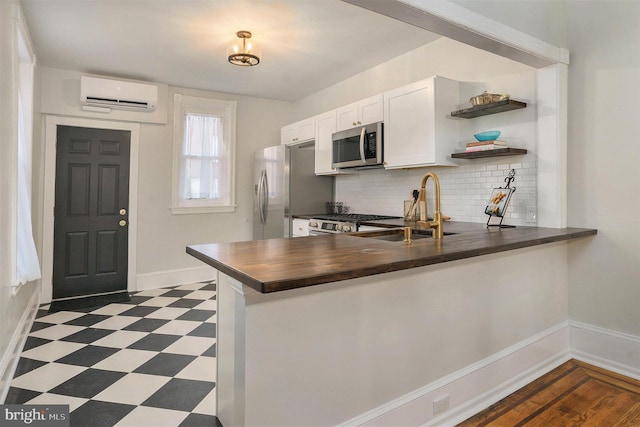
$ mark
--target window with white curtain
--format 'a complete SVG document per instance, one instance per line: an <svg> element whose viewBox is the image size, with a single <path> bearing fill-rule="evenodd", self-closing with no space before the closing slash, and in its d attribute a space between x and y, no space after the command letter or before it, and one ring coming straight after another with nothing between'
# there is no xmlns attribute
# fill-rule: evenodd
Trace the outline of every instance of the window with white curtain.
<svg viewBox="0 0 640 427"><path fill-rule="evenodd" d="M15 282L17 286L40 278L41 274L38 257L33 236L32 225L31 194L33 122L33 91L35 58L32 51L26 29L20 21L16 26L18 75L17 112L18 121L17 126L17 171L16 242L16 275Z"/></svg>
<svg viewBox="0 0 640 427"><path fill-rule="evenodd" d="M174 97L174 155L173 178L173 199L172 214L224 212L233 212L235 208L235 126L236 102L189 96L177 94Z"/></svg>

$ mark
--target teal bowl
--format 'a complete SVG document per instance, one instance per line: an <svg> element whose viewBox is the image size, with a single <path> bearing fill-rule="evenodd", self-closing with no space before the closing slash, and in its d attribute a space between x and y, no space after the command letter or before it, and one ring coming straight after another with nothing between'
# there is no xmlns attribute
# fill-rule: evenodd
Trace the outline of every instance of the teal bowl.
<svg viewBox="0 0 640 427"><path fill-rule="evenodd" d="M475 134L474 137L479 141L497 140L500 136L501 132L499 131L485 131L487 132L483 132Z"/></svg>

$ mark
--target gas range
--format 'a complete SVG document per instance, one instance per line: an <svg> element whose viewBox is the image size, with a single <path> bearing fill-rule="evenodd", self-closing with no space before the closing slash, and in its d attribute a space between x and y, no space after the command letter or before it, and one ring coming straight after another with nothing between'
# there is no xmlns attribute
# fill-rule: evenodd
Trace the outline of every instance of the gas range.
<svg viewBox="0 0 640 427"><path fill-rule="evenodd" d="M309 220L309 231L310 235L332 234L341 233L356 232L361 222L390 219L396 219L401 218L396 216L379 215L371 214L326 214L324 215L318 215Z"/></svg>

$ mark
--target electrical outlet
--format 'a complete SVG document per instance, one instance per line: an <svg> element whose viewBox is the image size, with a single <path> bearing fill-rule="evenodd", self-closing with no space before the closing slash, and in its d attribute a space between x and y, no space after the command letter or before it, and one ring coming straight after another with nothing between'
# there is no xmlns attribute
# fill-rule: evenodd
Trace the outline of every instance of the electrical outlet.
<svg viewBox="0 0 640 427"><path fill-rule="evenodd" d="M449 395L447 394L442 396L441 396L436 399L433 400L433 414L434 416L439 414L449 409Z"/></svg>
<svg viewBox="0 0 640 427"><path fill-rule="evenodd" d="M526 221L528 223L536 223L537 221L537 210L535 206L529 206L528 208L527 206Z"/></svg>

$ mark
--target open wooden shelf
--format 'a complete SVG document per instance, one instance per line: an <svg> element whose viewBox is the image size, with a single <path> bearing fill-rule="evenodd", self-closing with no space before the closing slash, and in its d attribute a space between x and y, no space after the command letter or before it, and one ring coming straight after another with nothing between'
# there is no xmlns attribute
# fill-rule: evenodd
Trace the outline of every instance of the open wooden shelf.
<svg viewBox="0 0 640 427"><path fill-rule="evenodd" d="M451 117L469 118L473 118L488 115L509 111L524 108L528 105L524 102L507 99L492 103L475 106L451 112Z"/></svg>
<svg viewBox="0 0 640 427"><path fill-rule="evenodd" d="M455 153L451 154L452 159L453 158L470 159L483 158L504 156L517 155L527 154L527 149L511 148L507 147L498 149L481 151L465 152Z"/></svg>

